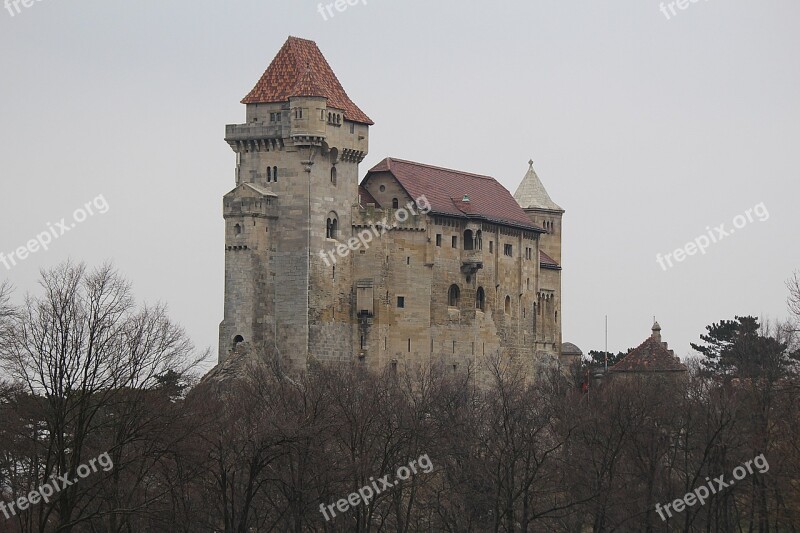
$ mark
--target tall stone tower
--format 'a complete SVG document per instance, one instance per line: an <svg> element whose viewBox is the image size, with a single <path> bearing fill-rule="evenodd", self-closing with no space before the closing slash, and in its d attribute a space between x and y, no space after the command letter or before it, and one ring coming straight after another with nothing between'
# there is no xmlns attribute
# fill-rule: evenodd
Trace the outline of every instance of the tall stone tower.
<svg viewBox="0 0 800 533"><path fill-rule="evenodd" d="M352 353L351 258L345 257L332 264L319 253L330 251L337 243L334 237L349 237L352 231L351 208L358 203L358 165L368 153L369 126L374 123L351 101L315 42L290 36L252 91L242 101L246 106L246 124L227 125L225 139L236 154L236 188L223 197L223 214L225 221L225 312L220 328L219 353L220 364L242 343L256 349L272 350L298 368L304 367L311 355L320 359L346 357Z"/></svg>
<svg viewBox="0 0 800 533"><path fill-rule="evenodd" d="M565 211L553 201L533 168L533 161L531 160L526 174L514 195L516 199L533 223L545 229L546 233L540 236L539 244L540 278L536 305L535 344L537 352L555 353L561 356L561 268L562 228L562 217Z"/></svg>

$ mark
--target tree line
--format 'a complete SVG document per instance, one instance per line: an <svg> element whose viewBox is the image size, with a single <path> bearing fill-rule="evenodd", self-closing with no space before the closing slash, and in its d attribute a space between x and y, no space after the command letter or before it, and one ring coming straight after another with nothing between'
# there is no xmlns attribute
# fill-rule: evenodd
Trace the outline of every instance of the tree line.
<svg viewBox="0 0 800 533"><path fill-rule="evenodd" d="M68 263L42 273L39 294L12 305L9 285L0 285L0 360L7 377L0 384L0 501L10 503L26 497L56 475L76 479L81 466L107 452L114 466L79 479L49 498L6 517L0 512L0 531L27 532L418 532L795 531L800 523L800 439L796 325L800 315L800 283L796 277L789 282L790 321L766 324L752 317L737 317L710 325L693 346L698 354L685 381L655 377L607 382L584 395L580 387L581 368L569 375L554 372L531 379L513 362L501 358L485 361L479 387L475 368L453 369L435 362L403 371L372 372L358 366L311 364L304 373L289 375L277 354L256 348L245 367L235 374L214 373L202 380L193 373L203 358L163 306L137 305L130 286L109 264L96 269ZM669 503L761 454L769 463L768 471L754 473L663 521L655 505ZM420 471L327 521L320 505L334 504L426 454L433 471Z"/></svg>

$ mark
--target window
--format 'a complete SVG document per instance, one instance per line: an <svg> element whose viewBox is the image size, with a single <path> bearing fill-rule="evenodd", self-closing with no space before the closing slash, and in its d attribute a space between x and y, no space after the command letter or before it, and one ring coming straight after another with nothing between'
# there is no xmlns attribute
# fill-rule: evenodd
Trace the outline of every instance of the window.
<svg viewBox="0 0 800 533"><path fill-rule="evenodd" d="M236 224L234 228L234 231L236 235L240 235L242 233L242 229L241 225L237 224Z"/></svg>
<svg viewBox="0 0 800 533"><path fill-rule="evenodd" d="M513 246L510 244L504 244L504 255L506 256L513 257Z"/></svg>
<svg viewBox="0 0 800 533"><path fill-rule="evenodd" d="M330 179L331 183L335 186L337 185L337 170L335 166L331 168Z"/></svg>
<svg viewBox="0 0 800 533"><path fill-rule="evenodd" d="M472 230L467 229L464 233L464 250L474 250L474 241L473 234Z"/></svg>
<svg viewBox="0 0 800 533"><path fill-rule="evenodd" d="M234 346L235 347L239 344L243 342L244 342L244 338L240 335L236 335L233 340Z"/></svg>
<svg viewBox="0 0 800 533"><path fill-rule="evenodd" d="M379 189L381 193L382 192L385 192L386 189L385 185L380 185Z"/></svg>
<svg viewBox="0 0 800 533"><path fill-rule="evenodd" d="M452 236L452 248L457 248L458 246L458 237L456 236Z"/></svg>
<svg viewBox="0 0 800 533"><path fill-rule="evenodd" d="M436 234L436 245L437 247L441 247L442 243L442 235L440 234Z"/></svg>
<svg viewBox="0 0 800 533"><path fill-rule="evenodd" d="M407 350L410 354L411 350L411 339L409 338L407 342L408 343L408 347Z"/></svg>
<svg viewBox="0 0 800 533"><path fill-rule="evenodd" d="M397 299L397 307L400 308L405 308L405 300L404 296L398 296Z"/></svg>
<svg viewBox="0 0 800 533"><path fill-rule="evenodd" d="M399 202L397 198L393 198L392 201L392 208L397 209L399 205Z"/></svg>
<svg viewBox="0 0 800 533"><path fill-rule="evenodd" d="M511 301L510 296L507 295L505 298L505 306L504 304L505 313L509 315L511 314Z"/></svg>
<svg viewBox="0 0 800 533"><path fill-rule="evenodd" d="M479 230L476 233L476 249L478 250L482 250L482 232L483 231Z"/></svg>
<svg viewBox="0 0 800 533"><path fill-rule="evenodd" d="M350 133L353 134L355 133L355 127L354 123L351 123L350 126Z"/></svg>
<svg viewBox="0 0 800 533"><path fill-rule="evenodd" d="M458 307L459 303L460 295L460 290L458 286L454 284L450 286L448 296L448 305L451 307Z"/></svg>
<svg viewBox="0 0 800 533"><path fill-rule="evenodd" d="M333 239L338 239L338 215L334 212L330 212L327 217L326 224L326 238Z"/></svg>
<svg viewBox="0 0 800 533"><path fill-rule="evenodd" d="M493 254L493 241L489 241L489 253L492 254Z"/></svg>
<svg viewBox="0 0 800 533"><path fill-rule="evenodd" d="M485 293L483 288L479 287L477 291L476 298L476 309L483 311L485 310Z"/></svg>
<svg viewBox="0 0 800 533"><path fill-rule="evenodd" d="M267 167L267 182L271 182L272 178L272 171L271 167Z"/></svg>
<svg viewBox="0 0 800 533"><path fill-rule="evenodd" d="M274 182L278 182L278 168L277 166L273 166L273 178Z"/></svg>

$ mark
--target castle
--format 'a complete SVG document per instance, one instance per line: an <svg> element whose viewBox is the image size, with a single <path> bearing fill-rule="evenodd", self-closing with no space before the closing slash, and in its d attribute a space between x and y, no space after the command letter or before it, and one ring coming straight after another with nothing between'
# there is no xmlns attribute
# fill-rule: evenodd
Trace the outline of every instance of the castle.
<svg viewBox="0 0 800 533"><path fill-rule="evenodd" d="M383 159L359 181L359 165L368 153L370 119L348 96L314 41L290 37L242 104L246 104L246 124L227 125L225 139L236 154L236 187L222 200L225 225L225 304L219 339L220 364L250 346L274 352L297 369L304 369L310 360L348 362L378 368L403 366L434 360L462 370L488 356L503 355L529 366L533 372L561 365L575 357L574 350L561 354L561 234L563 210L551 200L531 164L514 197L494 178L392 158Z"/></svg>

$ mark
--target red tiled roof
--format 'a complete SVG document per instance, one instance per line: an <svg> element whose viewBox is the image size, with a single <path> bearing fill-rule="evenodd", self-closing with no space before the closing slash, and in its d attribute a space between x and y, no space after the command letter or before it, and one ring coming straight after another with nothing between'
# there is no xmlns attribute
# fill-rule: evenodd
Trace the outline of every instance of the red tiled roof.
<svg viewBox="0 0 800 533"><path fill-rule="evenodd" d="M366 207L367 204L370 203L374 204L376 207L381 208L380 204L371 194L367 189L360 185L359 184L358 190L361 207Z"/></svg>
<svg viewBox="0 0 800 533"><path fill-rule="evenodd" d="M540 265L546 268L550 267L551 268L560 268L560 265L553 259L544 252L540 250Z"/></svg>
<svg viewBox="0 0 800 533"><path fill-rule="evenodd" d="M386 158L369 171L361 184L367 183L372 174L389 172L414 200L425 195L433 213L463 218L480 218L491 222L514 226L544 233L543 229L534 224L515 200L508 190L493 178L414 162L391 158ZM468 202L463 200L465 195L469 198Z"/></svg>
<svg viewBox="0 0 800 533"><path fill-rule="evenodd" d="M314 41L293 37L289 37L258 82L246 97L241 102L245 104L287 102L291 96L318 96L327 98L329 107L343 110L346 120L372 125L372 121L350 100L335 74Z"/></svg>
<svg viewBox="0 0 800 533"><path fill-rule="evenodd" d="M684 372L688 371L687 367L661 342L651 336L638 347L633 350L620 361L610 368L608 372Z"/></svg>

